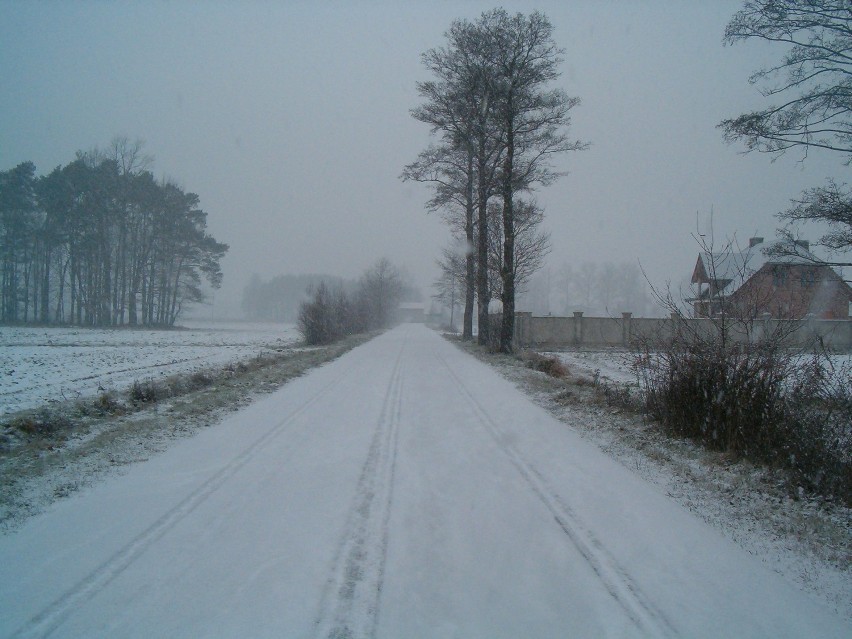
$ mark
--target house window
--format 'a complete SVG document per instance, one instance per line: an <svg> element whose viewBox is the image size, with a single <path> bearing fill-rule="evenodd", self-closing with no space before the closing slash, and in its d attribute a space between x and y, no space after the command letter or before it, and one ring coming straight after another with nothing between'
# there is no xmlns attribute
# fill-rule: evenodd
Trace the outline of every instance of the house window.
<svg viewBox="0 0 852 639"><path fill-rule="evenodd" d="M801 272L801 283L802 287L809 287L814 285L815 281L815 274L813 270L806 270Z"/></svg>
<svg viewBox="0 0 852 639"><path fill-rule="evenodd" d="M777 288L785 288L787 281L787 269L780 267L775 266L772 271L773 277L773 286Z"/></svg>

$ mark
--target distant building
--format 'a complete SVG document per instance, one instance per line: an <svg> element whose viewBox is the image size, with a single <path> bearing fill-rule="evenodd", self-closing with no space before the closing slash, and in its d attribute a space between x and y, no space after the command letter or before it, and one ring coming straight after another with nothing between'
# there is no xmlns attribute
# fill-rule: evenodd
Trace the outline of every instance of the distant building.
<svg viewBox="0 0 852 639"><path fill-rule="evenodd" d="M849 319L852 300L852 289L833 268L818 263L817 258L810 253L808 242L797 240L796 255L779 255L778 251L784 246L778 242L764 243L762 237L750 238L749 248L744 252L700 253L691 278L695 296L688 301L692 303L695 317L715 317L725 312L736 317L758 317L768 315L777 319L801 319L809 315L823 319Z"/></svg>
<svg viewBox="0 0 852 639"><path fill-rule="evenodd" d="M414 302L404 302L399 304L398 313L398 317L401 322L424 323L426 320L426 309L424 303Z"/></svg>

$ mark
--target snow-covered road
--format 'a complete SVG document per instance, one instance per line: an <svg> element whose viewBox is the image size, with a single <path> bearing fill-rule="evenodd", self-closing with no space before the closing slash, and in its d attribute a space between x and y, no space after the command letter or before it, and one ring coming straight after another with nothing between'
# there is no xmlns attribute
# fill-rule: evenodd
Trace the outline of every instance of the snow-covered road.
<svg viewBox="0 0 852 639"><path fill-rule="evenodd" d="M483 637L850 637L852 629L820 603L801 592L535 405L490 369L421 325L402 325L301 378L222 422L122 475L57 504L0 541L0 637Z"/></svg>

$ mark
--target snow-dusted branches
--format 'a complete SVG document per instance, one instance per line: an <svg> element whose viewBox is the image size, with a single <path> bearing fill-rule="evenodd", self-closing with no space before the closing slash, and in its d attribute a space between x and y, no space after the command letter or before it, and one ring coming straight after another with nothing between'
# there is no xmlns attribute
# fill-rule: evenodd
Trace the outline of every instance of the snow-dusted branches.
<svg viewBox="0 0 852 639"><path fill-rule="evenodd" d="M793 147L818 148L844 153L848 162L852 161L852 5L846 0L749 0L727 25L724 40L728 45L751 38L787 45L787 50L779 64L754 72L750 82L763 84L762 92L766 96L790 96L779 104L723 121L720 125L727 141L743 139L748 150L779 154Z"/></svg>

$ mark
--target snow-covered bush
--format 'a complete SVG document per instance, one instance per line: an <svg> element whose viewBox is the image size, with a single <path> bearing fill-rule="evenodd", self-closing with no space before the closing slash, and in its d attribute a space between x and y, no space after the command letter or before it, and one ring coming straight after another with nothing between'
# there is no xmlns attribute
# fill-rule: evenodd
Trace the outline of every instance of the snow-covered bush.
<svg viewBox="0 0 852 639"><path fill-rule="evenodd" d="M148 403L155 402L167 396L167 389L162 385L158 385L151 377L143 380L135 380L130 389L129 394L130 400L134 403Z"/></svg>
<svg viewBox="0 0 852 639"><path fill-rule="evenodd" d="M320 345L329 344L350 335L366 330L366 324L360 319L366 314L361 310L363 306L359 298L353 303L341 288L331 293L322 281L314 292L311 300L305 302L300 306L297 325L304 338L305 342L310 345Z"/></svg>
<svg viewBox="0 0 852 639"><path fill-rule="evenodd" d="M8 424L11 430L19 432L27 436L45 437L45 436L61 438L70 428L72 423L64 413L41 409L12 419Z"/></svg>
<svg viewBox="0 0 852 639"><path fill-rule="evenodd" d="M355 292L349 295L340 287L331 292L323 281L315 290L309 292L312 297L300 306L297 325L307 344L312 345L330 344L347 336L387 327L396 319L396 313L404 288L399 271L387 259L382 259L363 275Z"/></svg>
<svg viewBox="0 0 852 639"><path fill-rule="evenodd" d="M731 344L715 339L702 339L691 335L676 338L657 351L645 350L637 360L644 386L646 411L670 433L699 441L709 448L788 470L795 485L852 503L852 389L852 375L847 367L842 370L832 369L830 356L817 354L804 366L800 357L784 349L779 341L769 340L752 344Z"/></svg>
<svg viewBox="0 0 852 639"><path fill-rule="evenodd" d="M828 355L821 353L814 356L797 370L790 387L788 402L791 467L795 470L798 482L805 487L838 497L848 504L852 504L852 363L838 364Z"/></svg>
<svg viewBox="0 0 852 639"><path fill-rule="evenodd" d="M707 342L697 341L683 344L675 343L655 356L646 359L650 366L645 370L646 401L649 412L668 430L676 434L700 440L713 449L732 452L769 461L778 453L778 436L785 417L783 386L789 370L789 361L765 346L737 346L726 348Z"/></svg>
<svg viewBox="0 0 852 639"><path fill-rule="evenodd" d="M837 498L852 506L852 372L848 366L838 368L820 340L812 345L814 354L808 360L790 348L790 335L800 327L798 322L778 322L772 327L765 312L769 299L759 292L735 306L715 282L749 279L748 252L735 250L736 240L729 240L721 252L714 251L712 239L697 239L703 255L708 256L709 286L692 291L693 299L679 299L669 290L652 289L658 303L670 313L672 322L659 336L646 336L638 341L635 365L644 394L645 410L670 433L700 441L703 445L788 471L794 496L803 488ZM685 321L699 310L695 302L705 303L712 312L700 323Z"/></svg>

